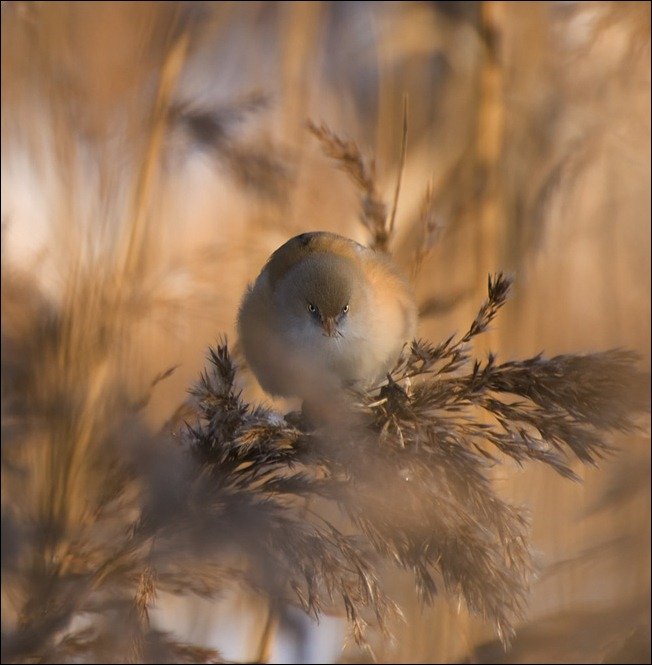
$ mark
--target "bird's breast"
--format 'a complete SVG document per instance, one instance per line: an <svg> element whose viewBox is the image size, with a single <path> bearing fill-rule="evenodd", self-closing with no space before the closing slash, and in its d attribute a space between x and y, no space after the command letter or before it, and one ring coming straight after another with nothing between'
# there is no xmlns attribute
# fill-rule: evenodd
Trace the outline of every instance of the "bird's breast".
<svg viewBox="0 0 652 665"><path fill-rule="evenodd" d="M368 336L364 323L348 320L345 325L339 325L333 335L327 335L322 328L311 321L295 323L287 326L282 333L286 341L286 348L307 370L330 373L342 383L349 384L365 384L375 379L379 373L378 369L381 364L381 375L384 370L384 358L378 358L375 352L377 347Z"/></svg>

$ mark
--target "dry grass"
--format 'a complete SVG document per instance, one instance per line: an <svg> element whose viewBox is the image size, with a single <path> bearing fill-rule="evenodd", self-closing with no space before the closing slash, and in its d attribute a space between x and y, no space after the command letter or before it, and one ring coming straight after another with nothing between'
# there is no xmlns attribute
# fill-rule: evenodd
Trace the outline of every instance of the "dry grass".
<svg viewBox="0 0 652 665"><path fill-rule="evenodd" d="M171 596L214 598L218 609L229 594L244 594L269 607L248 657L265 661L293 606L314 618L328 614L346 617L353 642L345 658L364 657L356 642L386 662L469 659L480 662L599 658L608 663L649 657L649 452L637 427L649 404L649 158L642 150L649 128L649 4L560 4L421 3L373 8L362 3L214 5L166 3L15 3L3 3L3 216L2 310L2 662L212 662L232 659L212 648L214 636L191 640L160 620ZM271 249L293 233L321 227L366 238L373 247L393 252L412 274L421 303L421 334L383 385L324 410L339 416L318 426L281 405L261 404L226 341L214 346L198 382L204 350L220 331L232 330L238 298ZM484 305L485 276L502 268L516 273L514 298L504 310L511 282L500 274L490 278ZM448 612L445 599L460 600L481 623ZM615 460L593 474L583 470L606 457ZM489 349L526 360L499 361ZM190 384L192 397L174 413Z"/></svg>

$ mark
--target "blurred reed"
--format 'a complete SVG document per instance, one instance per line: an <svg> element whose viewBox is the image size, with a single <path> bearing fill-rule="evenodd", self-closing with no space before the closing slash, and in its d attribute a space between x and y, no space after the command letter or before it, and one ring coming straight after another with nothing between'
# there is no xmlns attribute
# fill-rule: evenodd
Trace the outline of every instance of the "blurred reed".
<svg viewBox="0 0 652 665"><path fill-rule="evenodd" d="M497 388L578 412L589 402L594 425L605 428L609 415L645 407L645 372L638 393L623 392L615 367L631 378L629 355L585 356L614 346L636 349L649 372L650 310L649 3L4 3L2 7L3 260L2 265L2 600L3 662L93 661L188 662L229 659L213 649L214 635L194 640L163 628L180 622L164 616L172 595L214 597L243 596L273 619L292 598L312 614L346 611L355 636L362 640L365 622L379 622L397 638L393 643L367 630L366 639L380 661L538 662L542 660L649 662L649 444L642 435L618 438L621 450L605 468L591 472L534 444L502 452L541 460L585 482L579 487L537 468L521 472L503 464L478 471L487 443L457 457L427 444L436 425L449 434L466 423L446 411L459 398L468 422L492 434L497 411L506 423L517 422L511 400L493 402ZM488 273L509 269L516 275L514 300L501 311L492 332L442 344L417 343L382 395L359 396L360 410L333 441L267 407L247 406L259 393L232 365L231 348L217 346L192 399L176 413L176 438L165 425L201 369L205 350L221 330L232 333L239 296L271 250L295 232L330 229L389 249L412 270L422 311L421 337L440 341L474 321ZM504 366L494 359L473 365L471 349L528 358L543 349L562 358ZM263 620L237 652L240 659L263 658L273 642ZM528 557L520 503L529 506L539 580L526 595ZM516 630L510 651L493 641L493 628L452 606L460 588L463 599L504 633ZM434 361L452 364L450 383L404 378ZM399 497L369 476L410 478L420 488ZM415 576L423 598L433 595L435 582L452 592L424 611L414 591ZM601 437L575 441L575 454L593 459ZM408 150L402 160L404 96L409 97ZM505 280L491 282L489 303L502 305ZM412 572L405 575L380 562L379 553ZM399 177L402 182L395 215L388 211ZM464 411L482 397L484 415ZM351 645L344 659L369 658ZM528 596L522 622L516 611Z"/></svg>

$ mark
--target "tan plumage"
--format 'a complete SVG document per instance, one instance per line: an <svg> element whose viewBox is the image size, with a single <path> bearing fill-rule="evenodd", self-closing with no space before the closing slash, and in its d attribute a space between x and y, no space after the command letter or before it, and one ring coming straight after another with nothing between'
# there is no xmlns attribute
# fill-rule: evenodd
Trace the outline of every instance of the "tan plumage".
<svg viewBox="0 0 652 665"><path fill-rule="evenodd" d="M352 385L363 387L382 379L398 358L403 346L415 334L417 314L413 296L407 284L388 257L341 236L325 232L303 233L291 239L273 253L253 285L248 288L241 305L238 320L239 335L246 359L264 389L273 395L306 397L318 391Z"/></svg>

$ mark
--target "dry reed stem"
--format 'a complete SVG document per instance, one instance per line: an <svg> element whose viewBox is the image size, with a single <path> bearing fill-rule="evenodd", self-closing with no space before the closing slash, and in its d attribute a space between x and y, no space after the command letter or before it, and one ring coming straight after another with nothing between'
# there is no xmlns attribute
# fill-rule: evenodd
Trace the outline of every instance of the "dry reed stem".
<svg viewBox="0 0 652 665"><path fill-rule="evenodd" d="M385 386L351 400L356 416L331 432L303 431L301 422L242 401L225 350L215 352L195 397L201 417L187 410L180 416L192 426L171 442L165 436L153 437L138 412L150 394L139 400L123 393L124 376L116 370L133 317L114 307L103 265L93 274L78 252L62 252L71 262L65 296L21 327L21 315L38 311L38 290L21 292L6 280L7 263L3 260L3 431L3 541L3 591L17 598L19 621L3 618L3 661L34 662L137 660L194 662L220 658L218 654L161 634L147 620L155 590L217 597L226 589L240 586L304 608L312 617L344 608L355 637L362 641L365 623L386 625L394 607L384 592L382 559L410 572L419 596L427 602L444 589L492 622L505 638L521 608L528 561L523 512L496 496L490 473L505 461L540 463L576 480L579 460L592 465L609 452L609 433L634 427L636 413L649 411L649 382L632 355L622 351L498 362L494 356L473 362L469 344L485 331L506 297L505 279L490 280L488 301L464 335L435 344L417 340ZM601 152L599 131L587 132L587 143L564 162L568 126L541 115L543 137L563 144L535 183L522 181L525 218L550 231L551 219L531 215L532 207L558 204L558 188L575 186ZM125 298L131 291L130 275L144 269L153 195L167 127L154 123L138 180L119 268ZM389 225L371 165L357 149L323 128L323 142L360 189L364 221L378 246L386 245L397 207L397 191ZM426 192L418 223L424 234L416 255L421 266L441 218L457 216L442 190L459 206L475 194L462 175ZM78 154L68 132L71 116L58 107L52 125L61 178L71 182L56 211L67 225L75 216L74 200L84 180L68 177ZM477 127L492 136L475 138L475 154L495 162L507 125L489 107L500 77L489 82ZM541 314L537 327L554 326L564 344L572 344L547 295L570 284L555 276L533 299ZM29 55L45 63L47 91L58 99L72 90L41 40ZM618 44L620 8L588 28L592 50ZM610 223L627 224L627 234L614 234L597 277L613 289L612 249L637 234L631 220L614 213ZM245 175L236 182L243 185L258 162L247 151L225 151L227 169ZM462 242L443 253L441 275L448 280L467 257L469 245ZM610 303L606 315L623 323L627 307L646 286L633 293L611 292L625 300ZM347 519L326 521L320 510L303 509L311 499L342 508ZM628 99L603 122L625 128ZM649 48L649 9L642 10L639 48ZM546 96L549 106L561 110L574 90ZM478 254L498 257L498 239L487 237ZM615 606L631 629L643 614ZM160 112L172 101L160 78L157 98ZM523 233L522 259L531 260L532 234ZM567 636L586 634L586 623L569 621ZM575 52L572 85L586 73ZM631 498L631 474L625 474L618 491ZM163 66L175 80L184 58L168 63ZM535 117L531 111L520 136L529 138ZM443 641L430 623L422 640ZM633 43L624 50L627 67L624 77L636 52ZM248 565L233 571L234 550ZM619 280L625 265L622 251L616 257ZM517 166L529 178L533 159ZM536 643L536 621L524 628ZM645 339L645 325L632 326L639 338ZM87 618L92 627L79 629L77 617ZM520 91L508 90L501 100L505 104ZM550 502L552 493L541 483L541 495ZM599 188L592 188L590 200L601 201ZM180 442L193 453L178 457ZM578 91L575 103L591 110ZM633 519L627 503L622 522ZM634 489L645 493L649 478ZM411 145L420 139L410 126ZM526 140L526 149L544 161Z"/></svg>
<svg viewBox="0 0 652 665"><path fill-rule="evenodd" d="M148 222L151 211L151 198L160 164L162 151L169 126L172 96L184 64L189 44L189 32L184 29L168 51L161 69L158 88L153 110L153 117L149 138L137 178L132 214L128 227L129 233L122 253L124 258L119 263L124 281L136 278L143 269L144 254L146 246Z"/></svg>
<svg viewBox="0 0 652 665"><path fill-rule="evenodd" d="M477 206L477 217L478 221L477 254L478 282L481 286L486 269L492 270L497 263L496 249L499 245L500 217L505 214L500 171L504 137L505 114L503 60L504 25L506 13L505 3L499 0L481 3L481 29L484 40L483 55L479 75L479 102L476 151L478 163L477 167L481 184Z"/></svg>
<svg viewBox="0 0 652 665"><path fill-rule="evenodd" d="M266 602L266 613L260 637L255 653L253 662L260 663L266 663L270 661L273 646L277 631L278 625L278 617L271 603Z"/></svg>
<svg viewBox="0 0 652 665"><path fill-rule="evenodd" d="M410 276L413 283L416 282L424 262L435 246L444 230L444 225L437 212L435 190L433 183L429 182L423 196L419 212L418 220L416 225L419 229L421 235L420 240L416 247L413 258Z"/></svg>
<svg viewBox="0 0 652 665"><path fill-rule="evenodd" d="M402 127L401 150L398 166L397 180L394 194L392 207L387 232L388 237L390 241L394 233L394 228L402 179L407 152L408 118L408 98L405 94L403 101L403 118Z"/></svg>

